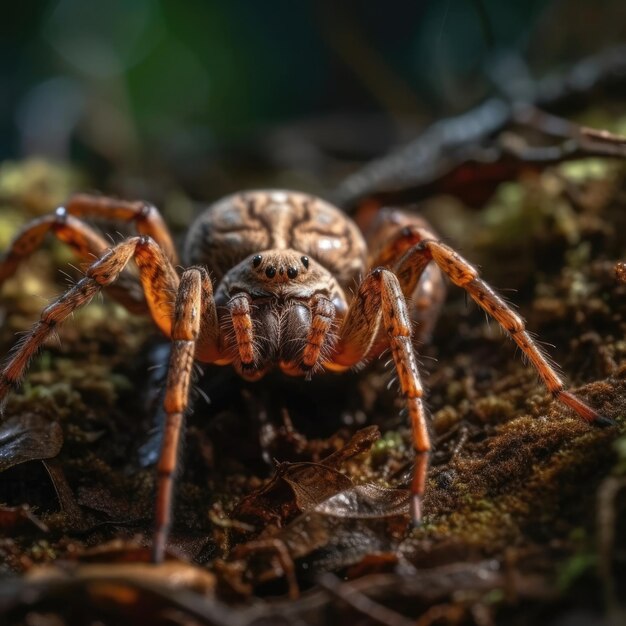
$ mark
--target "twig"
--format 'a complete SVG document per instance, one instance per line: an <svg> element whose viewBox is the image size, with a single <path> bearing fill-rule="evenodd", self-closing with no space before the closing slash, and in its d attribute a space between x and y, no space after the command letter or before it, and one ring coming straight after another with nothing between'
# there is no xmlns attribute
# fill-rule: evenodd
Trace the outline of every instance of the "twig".
<svg viewBox="0 0 626 626"><path fill-rule="evenodd" d="M394 611L369 599L366 595L352 588L347 584L342 583L335 575L328 573L319 577L317 581L319 585L334 597L339 599L358 612L368 617L376 622L385 626L414 626L414 622Z"/></svg>

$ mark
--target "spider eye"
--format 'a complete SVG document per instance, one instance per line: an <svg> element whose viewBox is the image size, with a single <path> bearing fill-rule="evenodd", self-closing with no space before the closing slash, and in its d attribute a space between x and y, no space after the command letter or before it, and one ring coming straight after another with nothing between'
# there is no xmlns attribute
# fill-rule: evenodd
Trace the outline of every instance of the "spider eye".
<svg viewBox="0 0 626 626"><path fill-rule="evenodd" d="M273 278L276 274L276 267L272 266L268 266L266 269L265 273L268 278Z"/></svg>
<svg viewBox="0 0 626 626"><path fill-rule="evenodd" d="M301 259L301 261L305 268L308 269L309 265L309 258L306 256L302 256Z"/></svg>
<svg viewBox="0 0 626 626"><path fill-rule="evenodd" d="M297 268L293 267L289 267L287 270L287 274L290 279L293 279L297 277L298 273L298 272Z"/></svg>
<svg viewBox="0 0 626 626"><path fill-rule="evenodd" d="M252 262L254 267L257 268L260 264L262 260L262 256L261 255L257 255L253 257Z"/></svg>

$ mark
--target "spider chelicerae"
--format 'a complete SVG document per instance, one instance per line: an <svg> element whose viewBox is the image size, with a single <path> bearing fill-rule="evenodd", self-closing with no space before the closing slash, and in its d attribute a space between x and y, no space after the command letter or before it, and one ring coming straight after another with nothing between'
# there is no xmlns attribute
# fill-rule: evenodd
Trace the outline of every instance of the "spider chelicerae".
<svg viewBox="0 0 626 626"><path fill-rule="evenodd" d="M431 448L415 345L430 334L444 297L443 275L467 292L507 332L535 368L550 393L589 422L601 425L613 423L565 389L563 381L525 329L524 320L479 277L477 269L436 236L428 224L419 216L392 209L380 210L365 236L348 216L327 202L303 193L280 190L263 190L234 194L212 205L197 218L186 236L184 252L185 269L178 271L179 258L168 229L158 210L150 204L82 194L73 196L63 208L27 224L13 241L0 264L0 285L15 272L21 262L39 247L47 233L52 233L90 263L82 279L43 311L40 319L15 350L0 374L0 402L20 383L29 362L58 323L92 299L103 287L131 311L145 309L172 344L164 401L166 421L159 463L153 560L162 561L171 520L172 491L183 416L188 405L194 361L233 366L242 377L254 381L276 366L290 376L310 376L320 371L345 371L390 349L411 425L415 462L411 488L410 511L413 522L419 523ZM139 234L110 247L101 235L81 219L91 217L134 224ZM133 278L123 271L132 259L137 266L145 301L137 300Z"/></svg>

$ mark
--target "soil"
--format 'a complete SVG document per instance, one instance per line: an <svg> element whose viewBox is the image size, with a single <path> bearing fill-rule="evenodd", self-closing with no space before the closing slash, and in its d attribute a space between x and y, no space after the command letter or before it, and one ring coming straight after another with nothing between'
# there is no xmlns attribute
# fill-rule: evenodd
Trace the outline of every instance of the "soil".
<svg viewBox="0 0 626 626"><path fill-rule="evenodd" d="M626 286L615 277L615 265L626 249L626 169L622 163L591 159L553 168L502 186L480 212L444 196L419 206L447 241L480 266L484 278L515 304L577 394L616 423L605 428L590 426L552 399L503 333L453 287L431 342L419 347L436 449L429 477L423 526L414 529L408 524L406 491L412 463L410 435L396 386L382 360L351 374L316 376L311 382L271 376L257 383L244 383L230 369L206 366L196 382L194 409L187 421L168 558L163 566L149 565L156 467L162 417L159 406L168 346L148 318L132 315L106 297L93 302L62 327L33 362L23 387L9 398L0 427L0 622L8 624L323 624L530 624L617 623L626 617L621 591L626 587ZM57 268L67 268L72 256L60 243L49 243L2 287L0 343L4 355L49 299L67 287ZM0 243L3 249L20 224L54 206L83 180L70 169L25 162L1 170ZM179 214L175 202L163 208L166 215Z"/></svg>

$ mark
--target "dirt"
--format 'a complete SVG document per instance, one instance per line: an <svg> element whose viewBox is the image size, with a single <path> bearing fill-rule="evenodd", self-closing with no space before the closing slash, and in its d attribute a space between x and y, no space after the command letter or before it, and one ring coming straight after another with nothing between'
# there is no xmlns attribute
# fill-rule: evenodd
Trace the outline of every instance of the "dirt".
<svg viewBox="0 0 626 626"><path fill-rule="evenodd" d="M158 405L168 347L149 320L129 314L109 299L96 300L62 327L32 364L25 385L8 399L0 429L0 613L7 624L137 623L156 624L348 623L361 624L556 624L624 618L619 592L626 584L626 489L626 286L615 277L615 264L625 253L626 168L621 163L590 161L560 166L503 186L482 211L471 210L449 198L437 198L421 206L447 241L481 266L483 276L514 302L576 393L616 423L604 428L589 426L552 399L500 330L453 288L431 343L420 348L436 450L429 478L423 526L412 530L408 521L406 492L411 466L410 434L401 413L401 399L383 361L351 374L319 376L310 382L272 376L258 383L243 383L228 368L205 367L186 429L168 560L159 568L148 563L154 503L155 462L162 418ZM46 302L67 286L55 268L67 266L69 254L60 244L47 244L2 289L0 342L4 355ZM0 212L0 237L4 245L15 228L77 184L67 171L54 168L36 178L37 189L56 190L29 203L28 183L6 196ZM27 178L33 164L14 164L10 176Z"/></svg>

